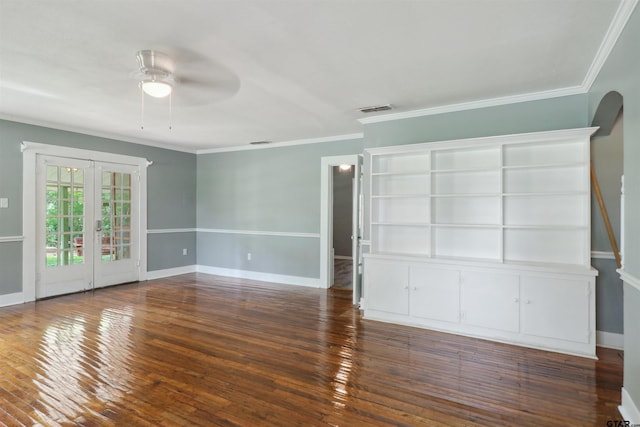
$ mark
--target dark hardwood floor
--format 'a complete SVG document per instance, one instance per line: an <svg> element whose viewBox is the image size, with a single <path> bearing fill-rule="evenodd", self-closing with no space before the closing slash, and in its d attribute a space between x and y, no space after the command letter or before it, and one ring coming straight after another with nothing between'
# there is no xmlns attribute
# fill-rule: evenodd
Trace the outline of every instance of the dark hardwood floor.
<svg viewBox="0 0 640 427"><path fill-rule="evenodd" d="M599 361L517 347L414 328L362 320L359 311L351 306L351 291L336 289L324 290L238 280L200 274L192 274L126 285L0 309L0 425L167 426L476 426L606 426L608 420L617 420L622 382L622 352L599 348Z"/></svg>
<svg viewBox="0 0 640 427"><path fill-rule="evenodd" d="M334 261L334 275L333 288L340 289L347 289L352 290L353 286L352 282L353 282L352 274L353 270L353 261L350 259L335 258Z"/></svg>

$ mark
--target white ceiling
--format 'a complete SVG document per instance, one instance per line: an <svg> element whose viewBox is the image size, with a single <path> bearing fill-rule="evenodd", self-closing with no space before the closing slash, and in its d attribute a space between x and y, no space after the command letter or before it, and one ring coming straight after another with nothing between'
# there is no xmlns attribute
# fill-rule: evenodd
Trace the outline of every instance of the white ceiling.
<svg viewBox="0 0 640 427"><path fill-rule="evenodd" d="M135 0L0 0L0 117L132 141L175 147L189 151L239 146L258 140L284 142L362 132L360 107L391 103L395 113L527 94L584 92L619 28L624 7L619 0ZM172 130L169 130L169 100L145 99L144 127L141 131L141 97L134 75L137 68L135 53L141 49L157 49L174 57L178 79L172 100Z"/></svg>

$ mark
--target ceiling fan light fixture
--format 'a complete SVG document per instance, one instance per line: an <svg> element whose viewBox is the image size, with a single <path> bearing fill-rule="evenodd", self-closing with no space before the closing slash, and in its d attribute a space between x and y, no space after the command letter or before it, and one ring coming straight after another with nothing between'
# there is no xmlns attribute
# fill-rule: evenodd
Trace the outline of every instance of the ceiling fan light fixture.
<svg viewBox="0 0 640 427"><path fill-rule="evenodd" d="M162 98L166 97L171 94L173 88L171 84L165 81L161 81L153 79L151 80L146 80L141 82L141 86L143 91L150 96L157 98Z"/></svg>
<svg viewBox="0 0 640 427"><path fill-rule="evenodd" d="M173 75L173 64L170 58L164 53L152 50L142 50L137 52L136 56L139 67L137 74L141 89L150 96L157 98L163 98L170 95L175 81Z"/></svg>

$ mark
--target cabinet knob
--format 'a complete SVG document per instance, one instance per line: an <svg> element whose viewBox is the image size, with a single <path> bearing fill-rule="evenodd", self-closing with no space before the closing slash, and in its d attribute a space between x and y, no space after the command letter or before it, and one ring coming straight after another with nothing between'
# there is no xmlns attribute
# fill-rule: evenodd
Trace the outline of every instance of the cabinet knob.
<svg viewBox="0 0 640 427"><path fill-rule="evenodd" d="M409 290L409 286L408 285L404 287L405 290Z"/></svg>
<svg viewBox="0 0 640 427"><path fill-rule="evenodd" d="M519 302L519 298L514 298L514 303L518 303Z"/></svg>
<svg viewBox="0 0 640 427"><path fill-rule="evenodd" d="M531 304L532 301L528 299L525 301L525 304Z"/></svg>

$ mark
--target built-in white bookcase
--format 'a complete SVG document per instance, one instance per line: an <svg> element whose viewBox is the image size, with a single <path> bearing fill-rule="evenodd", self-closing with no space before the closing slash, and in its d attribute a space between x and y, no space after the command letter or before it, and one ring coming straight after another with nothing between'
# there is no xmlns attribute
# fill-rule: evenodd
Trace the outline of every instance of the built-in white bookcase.
<svg viewBox="0 0 640 427"><path fill-rule="evenodd" d="M389 149L371 150L371 231L372 253L442 258L588 266L590 260L589 233L589 154L588 135L575 138L574 131L565 138L555 132L531 135L532 143L523 135L427 144Z"/></svg>
<svg viewBox="0 0 640 427"><path fill-rule="evenodd" d="M445 298L435 304L440 307L458 305L458 321L468 312L460 304L472 304L469 296L482 291L478 286L482 281L475 276L473 290L466 285L467 295L461 298L463 270L469 266L505 269L514 274L515 279L496 279L500 289L517 286L519 292L513 298L519 302L523 283L529 283L522 274L539 271L556 274L577 274L593 278L596 273L590 266L590 214L589 141L594 129L588 128L387 147L367 150L370 157L370 228L371 254L367 255L369 265L380 259L386 262L421 263L419 273L409 271L406 277L446 277L422 271L437 265L458 266L456 288L448 290L459 297L455 304ZM370 306L368 317L384 318L384 310L379 310L377 297L390 298L389 293L378 283L368 286L374 278L367 278L365 268L365 317ZM424 317L424 305L416 306L408 296L406 316L414 321L419 317ZM481 308L476 305L472 309L474 319L480 317ZM593 313L589 310L588 328L592 328ZM518 335L530 329L518 327ZM373 301L367 297L366 292L373 292ZM574 350L575 353L585 353L584 349ZM479 323L495 324L485 319ZM425 304L432 305L436 298Z"/></svg>

